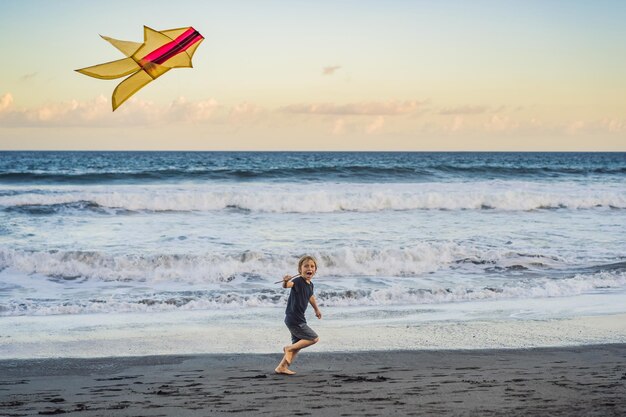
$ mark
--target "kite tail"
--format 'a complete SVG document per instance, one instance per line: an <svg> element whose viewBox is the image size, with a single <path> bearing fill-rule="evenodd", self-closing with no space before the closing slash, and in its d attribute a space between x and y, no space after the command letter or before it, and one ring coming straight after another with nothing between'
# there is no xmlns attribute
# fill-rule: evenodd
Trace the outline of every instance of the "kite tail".
<svg viewBox="0 0 626 417"><path fill-rule="evenodd" d="M141 69L138 63L133 59L129 57L123 59L76 70L78 72L95 78L106 79L113 79L122 77L133 73Z"/></svg>
<svg viewBox="0 0 626 417"><path fill-rule="evenodd" d="M115 89L112 96L112 106L114 111L137 91L154 79L151 76L143 70L141 70L122 81Z"/></svg>

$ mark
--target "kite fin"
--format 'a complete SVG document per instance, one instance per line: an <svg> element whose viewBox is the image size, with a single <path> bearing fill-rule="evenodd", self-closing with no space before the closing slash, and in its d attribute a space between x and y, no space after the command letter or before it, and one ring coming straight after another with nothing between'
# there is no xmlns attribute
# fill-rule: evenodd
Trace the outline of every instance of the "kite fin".
<svg viewBox="0 0 626 417"><path fill-rule="evenodd" d="M203 39L199 41L191 46L185 51L186 53L190 58L190 60L193 56L198 46L199 46ZM192 66L190 61L190 67Z"/></svg>
<svg viewBox="0 0 626 417"><path fill-rule="evenodd" d="M114 111L123 103L140 89L153 80L153 79L149 74L142 70L141 70L122 81L115 89L112 96L112 107Z"/></svg>
<svg viewBox="0 0 626 417"><path fill-rule="evenodd" d="M147 26L144 26L144 42L142 45L133 55L137 60L139 60L149 53L165 44L172 41L172 39L162 33L151 28Z"/></svg>
<svg viewBox="0 0 626 417"><path fill-rule="evenodd" d="M128 57L131 57L142 45L142 43L138 43L136 42L119 40L105 36L101 35L101 37L110 43L116 48Z"/></svg>
<svg viewBox="0 0 626 417"><path fill-rule="evenodd" d="M190 28L188 27L181 27L183 28L178 28L174 29L164 30L159 33L161 33L169 37L173 40L184 33L185 32Z"/></svg>
<svg viewBox="0 0 626 417"><path fill-rule="evenodd" d="M168 60L164 65L170 68L192 68L192 58L195 51L202 41L202 39L192 45L183 52L185 53L181 53Z"/></svg>
<svg viewBox="0 0 626 417"><path fill-rule="evenodd" d="M133 73L140 69L139 65L131 58L125 58L120 60L119 60L97 65L75 70L78 72L95 78L104 79L113 79L122 77Z"/></svg>
<svg viewBox="0 0 626 417"><path fill-rule="evenodd" d="M192 67L191 57L185 53L181 53L167 60L163 65L169 68L187 68Z"/></svg>

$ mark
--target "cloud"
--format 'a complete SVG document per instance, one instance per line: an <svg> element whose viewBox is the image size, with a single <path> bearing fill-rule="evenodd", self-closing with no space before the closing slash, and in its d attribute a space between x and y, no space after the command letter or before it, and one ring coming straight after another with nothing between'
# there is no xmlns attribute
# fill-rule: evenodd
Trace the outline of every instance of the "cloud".
<svg viewBox="0 0 626 417"><path fill-rule="evenodd" d="M1 97L0 98L0 114L8 110L11 106L13 102L13 97L11 93L6 93Z"/></svg>
<svg viewBox="0 0 626 417"><path fill-rule="evenodd" d="M220 129L220 132L245 131L255 132L262 128L272 132L305 132L313 134L338 135L378 135L382 132L398 134L439 134L460 136L465 135L524 135L531 137L544 135L590 137L597 135L607 135L620 138L626 133L626 119L612 116L603 118L587 118L558 120L542 117L525 117L513 107L462 106L432 109L428 101L400 100L356 102L343 104L331 103L294 104L283 107L268 108L246 101L232 105L219 104L216 99L192 100L181 97L167 104L161 104L135 98L131 99L115 112L111 111L110 97L101 96L88 100L70 100L27 107L18 106L11 92L0 94L0 128L5 129L61 127L110 128L154 127L158 130L170 125L178 126L203 124L202 127ZM299 113L306 117L293 117ZM444 113L450 117L440 117Z"/></svg>
<svg viewBox="0 0 626 417"><path fill-rule="evenodd" d="M485 106L477 105L464 105L462 106L450 107L441 109L437 114L444 115L472 115L483 114L489 111L489 107Z"/></svg>
<svg viewBox="0 0 626 417"><path fill-rule="evenodd" d="M82 102L75 100L47 104L32 108L17 108L12 105L13 99L11 94L7 93L0 100L0 121L2 121L4 127L22 127L67 126L74 126L86 124L100 118L106 108L111 109L107 105L107 100L102 96L90 101Z"/></svg>
<svg viewBox="0 0 626 417"><path fill-rule="evenodd" d="M484 130L492 132L508 132L516 130L521 127L521 123L518 121L513 119L508 116L492 115L488 121L483 124Z"/></svg>
<svg viewBox="0 0 626 417"><path fill-rule="evenodd" d="M366 126L365 131L368 134L373 134L380 131L383 127L385 123L385 120L383 116L378 116L368 125Z"/></svg>
<svg viewBox="0 0 626 417"><path fill-rule="evenodd" d="M364 135L373 135L381 132L386 124L385 116L376 116L370 119L362 118L354 118L350 119L340 118L335 119L330 130L330 134L334 136L351 135L355 134Z"/></svg>
<svg viewBox="0 0 626 417"><path fill-rule="evenodd" d="M443 108L437 112L440 115L477 115L489 113L489 114L500 113L507 109L507 107L503 105L498 107L493 107L481 105L461 105L459 106ZM523 107L519 106L512 110L519 111L523 109Z"/></svg>
<svg viewBox="0 0 626 417"><path fill-rule="evenodd" d="M332 75L338 70L342 67L340 66L330 66L328 67L324 67L322 71L322 74L325 75Z"/></svg>
<svg viewBox="0 0 626 417"><path fill-rule="evenodd" d="M32 73L24 74L24 75L20 77L20 81L25 82L26 82L34 78L38 75L38 72L34 72Z"/></svg>
<svg viewBox="0 0 626 417"><path fill-rule="evenodd" d="M566 133L573 135L586 135L600 133L610 133L615 134L626 133L626 120L614 118L605 118L591 121L580 120L570 121L565 128Z"/></svg>
<svg viewBox="0 0 626 417"><path fill-rule="evenodd" d="M357 116L364 115L399 115L417 113L421 110L425 102L417 101L398 101L376 102L367 102L343 104L326 103L310 104L293 104L281 108L280 111L287 113L299 114L322 115L335 115L346 116L353 115Z"/></svg>
<svg viewBox="0 0 626 417"><path fill-rule="evenodd" d="M158 105L151 102L135 98L131 99L115 112L111 112L111 105L109 99L102 95L91 100L81 101L75 99L67 101L52 103L47 103L33 108L14 108L13 103L13 97L9 92L0 97L0 117L3 127L48 127L52 126L81 127L131 126L150 125L156 125L167 123L203 122L211 119L220 108L219 104L213 99L201 101L189 101L182 97L167 105Z"/></svg>
<svg viewBox="0 0 626 417"><path fill-rule="evenodd" d="M244 102L235 105L230 109L228 118L232 121L236 121L239 122L247 120L249 121L257 119L260 116L265 114L265 109L255 104L248 102Z"/></svg>
<svg viewBox="0 0 626 417"><path fill-rule="evenodd" d="M456 132L462 130L462 129L464 125L464 119L462 116L458 115L454 117L452 124L448 129L452 132Z"/></svg>
<svg viewBox="0 0 626 417"><path fill-rule="evenodd" d="M610 132L619 133L626 132L626 120L621 119L609 118L604 118L599 122L600 126Z"/></svg>
<svg viewBox="0 0 626 417"><path fill-rule="evenodd" d="M565 129L568 134L576 135L577 134L583 133L586 128L587 130L587 124L585 121L581 120L576 120L571 122L567 125Z"/></svg>
<svg viewBox="0 0 626 417"><path fill-rule="evenodd" d="M334 123L331 133L333 135L340 135L344 133L346 129L346 124L344 119L337 119Z"/></svg>
<svg viewBox="0 0 626 417"><path fill-rule="evenodd" d="M183 97L179 97L178 99L171 103L168 109L164 110L156 110L163 113L163 116L169 121L203 122L211 119L219 108L219 104L216 100L212 99L201 101L189 101Z"/></svg>

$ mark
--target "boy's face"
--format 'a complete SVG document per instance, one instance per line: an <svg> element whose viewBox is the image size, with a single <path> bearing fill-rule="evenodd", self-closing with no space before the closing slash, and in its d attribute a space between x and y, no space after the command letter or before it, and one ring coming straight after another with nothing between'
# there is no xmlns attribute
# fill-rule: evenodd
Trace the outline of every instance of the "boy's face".
<svg viewBox="0 0 626 417"><path fill-rule="evenodd" d="M299 272L306 279L311 279L314 275L316 272L317 266L316 268L316 263L311 260L306 260L302 265Z"/></svg>

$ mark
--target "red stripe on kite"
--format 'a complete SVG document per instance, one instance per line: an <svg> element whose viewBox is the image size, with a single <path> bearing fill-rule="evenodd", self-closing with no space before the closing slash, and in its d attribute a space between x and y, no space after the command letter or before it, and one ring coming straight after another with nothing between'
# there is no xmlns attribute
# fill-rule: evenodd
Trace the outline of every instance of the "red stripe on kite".
<svg viewBox="0 0 626 417"><path fill-rule="evenodd" d="M190 27L189 29L172 41L156 49L148 54L141 60L142 62L149 61L157 64L161 64L176 55L183 52L194 44L203 39L205 39L196 30Z"/></svg>

